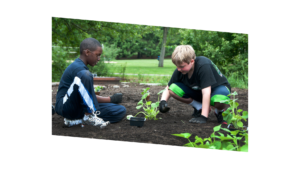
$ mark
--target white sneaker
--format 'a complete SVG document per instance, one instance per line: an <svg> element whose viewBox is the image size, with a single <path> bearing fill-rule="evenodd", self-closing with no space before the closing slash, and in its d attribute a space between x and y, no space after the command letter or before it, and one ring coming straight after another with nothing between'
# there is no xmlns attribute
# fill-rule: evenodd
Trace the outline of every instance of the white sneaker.
<svg viewBox="0 0 300 169"><path fill-rule="evenodd" d="M110 123L109 121L105 122L102 118L97 117L96 114L92 113L88 114L90 115L84 115L84 116L82 120L83 124L95 126L100 126L100 128L104 128L105 127ZM100 113L100 112L99 110L97 115L101 114Z"/></svg>

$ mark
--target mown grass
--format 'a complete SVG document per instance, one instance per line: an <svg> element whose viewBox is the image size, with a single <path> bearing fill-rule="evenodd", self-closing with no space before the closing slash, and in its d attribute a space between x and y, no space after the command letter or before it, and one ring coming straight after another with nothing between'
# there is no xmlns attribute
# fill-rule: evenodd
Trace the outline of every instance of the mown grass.
<svg viewBox="0 0 300 169"><path fill-rule="evenodd" d="M126 82L143 83L161 83L162 86L166 86L168 83L171 77L172 76L149 76L138 74L137 76L131 75L125 75L123 80L122 81L122 82ZM246 81L244 80L240 78L240 79L234 76L230 76L227 78L232 88L235 88L248 89L248 82L244 82ZM115 76L122 77L119 75L113 75Z"/></svg>
<svg viewBox="0 0 300 169"><path fill-rule="evenodd" d="M171 59L165 59L164 63L164 67L158 67L158 61L154 59L141 59L137 60L115 60L113 61L118 63L106 63L109 64L110 72L113 73L120 73L122 74L111 74L112 76L123 77L122 73L125 73L124 74L124 82L148 83L160 83L164 86L166 86L170 79L176 67L172 62ZM226 76L232 88L235 87L237 88L248 89L248 75L246 74L245 73L242 77L238 77L236 73L232 73L228 76ZM149 74L170 75L168 76L155 76L141 75L143 74ZM136 74L138 75L125 75L126 73Z"/></svg>
<svg viewBox="0 0 300 169"><path fill-rule="evenodd" d="M138 74L153 74L168 75L172 75L172 74L176 68L176 66L172 63L171 59L166 59L165 58L163 67L158 67L158 60L156 59L138 59L136 60L115 60L112 62L118 62L116 63L105 63L109 65L110 66L108 66L111 73L121 73L121 67L125 66L126 64L126 68L125 73Z"/></svg>

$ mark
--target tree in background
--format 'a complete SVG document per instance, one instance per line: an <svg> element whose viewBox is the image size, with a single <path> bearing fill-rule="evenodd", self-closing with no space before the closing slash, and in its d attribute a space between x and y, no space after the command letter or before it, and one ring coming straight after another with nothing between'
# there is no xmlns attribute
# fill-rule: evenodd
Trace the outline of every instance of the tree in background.
<svg viewBox="0 0 300 169"><path fill-rule="evenodd" d="M62 74L65 69L71 62L66 61L70 60L75 58L71 57L70 50L74 51L77 58L79 54L79 48L80 44L84 39L92 37L100 41L100 43L112 41L115 39L119 39L124 42L125 40L132 39L137 39L138 37L142 37L141 33L148 33L152 31L153 27L141 25L128 24L108 22L104 22L85 20L62 18L52 17L52 44L53 48L52 53L52 81L59 81ZM106 71L105 64L100 63L99 61L98 66L102 66L104 68L94 68L101 74L97 74L104 76ZM110 43L108 47L113 47Z"/></svg>
<svg viewBox="0 0 300 169"><path fill-rule="evenodd" d="M169 28L167 27L163 27L163 38L161 50L159 61L158 67L163 67L163 63L165 55L165 49L167 36Z"/></svg>
<svg viewBox="0 0 300 169"><path fill-rule="evenodd" d="M182 44L188 44L193 46L197 56L205 56L210 58L218 67L224 74L228 76L230 72L230 74L234 73L238 76L243 77L247 80L248 70L248 35L246 34L231 33L225 32L208 31L187 29L181 29L180 33L183 39Z"/></svg>
<svg viewBox="0 0 300 169"><path fill-rule="evenodd" d="M79 48L81 41L87 38L92 37L100 41L104 45L103 54L108 61L115 58L129 58L136 54L140 58L144 56L148 57L160 55L159 67L163 67L163 63L165 56L170 56L177 45L184 44L188 44L194 47L197 56L205 56L210 58L219 68L224 75L233 74L246 77L248 74L248 35L244 34L199 30L176 28L172 28L153 26L119 23L96 21L74 19L60 18L52 17L52 80L59 80L65 68L71 63L66 60L74 60L79 54ZM96 65L102 68L91 68L100 76L105 76L106 70L103 57L101 61Z"/></svg>

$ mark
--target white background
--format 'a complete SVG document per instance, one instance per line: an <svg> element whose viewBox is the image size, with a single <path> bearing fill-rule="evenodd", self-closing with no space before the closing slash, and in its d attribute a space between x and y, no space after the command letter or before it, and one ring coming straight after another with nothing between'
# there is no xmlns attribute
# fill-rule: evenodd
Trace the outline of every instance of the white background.
<svg viewBox="0 0 300 169"><path fill-rule="evenodd" d="M0 68L1 72L1 135L0 164L1 168L109 168L185 168L189 167L198 168L208 167L213 168L252 168L256 167L297 168L299 145L298 125L300 112L298 106L299 90L297 89L299 82L299 28L299 6L297 2L288 0L282 1L207 1L191 0L165 2L160 0L144 1L69 1L53 0L48 2L40 1L1 1L1 24L0 28L1 56ZM201 149L172 146L155 145L106 140L56 136L52 136L50 107L51 97L51 17L61 17L138 24L175 27L229 32L244 33L249 34L249 153Z"/></svg>

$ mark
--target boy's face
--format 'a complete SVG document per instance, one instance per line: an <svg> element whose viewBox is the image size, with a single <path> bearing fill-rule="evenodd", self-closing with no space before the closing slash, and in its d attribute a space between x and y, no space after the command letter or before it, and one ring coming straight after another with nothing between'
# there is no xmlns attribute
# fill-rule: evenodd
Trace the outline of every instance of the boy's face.
<svg viewBox="0 0 300 169"><path fill-rule="evenodd" d="M91 51L87 49L86 53L87 55L87 64L89 64L91 66L95 66L98 62L99 60L100 62L100 56L102 53L102 47L100 47L98 46L95 51Z"/></svg>
<svg viewBox="0 0 300 169"><path fill-rule="evenodd" d="M183 64L177 65L176 66L179 72L182 72L180 73L184 74L188 73L191 69L194 63L194 60L192 59L189 64L185 62L181 63Z"/></svg>

